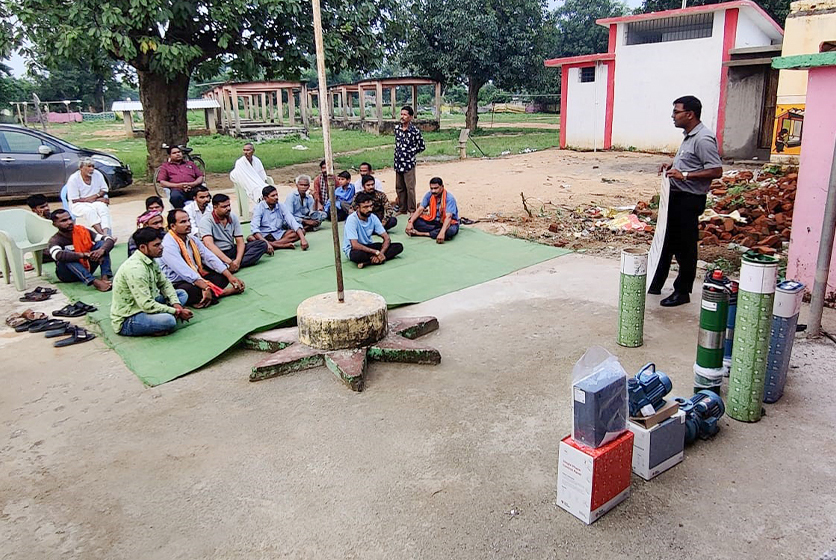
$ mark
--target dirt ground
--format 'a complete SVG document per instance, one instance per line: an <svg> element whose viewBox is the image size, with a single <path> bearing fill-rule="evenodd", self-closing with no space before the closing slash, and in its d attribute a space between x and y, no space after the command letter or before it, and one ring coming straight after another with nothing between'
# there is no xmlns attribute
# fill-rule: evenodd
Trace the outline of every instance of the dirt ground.
<svg viewBox="0 0 836 560"><path fill-rule="evenodd" d="M438 367L372 363L365 393L350 393L324 367L250 384L248 370L263 354L238 348L196 372L157 388L145 388L101 340L56 350L41 337L0 328L3 388L0 395L0 558L22 560L49 558L87 559L378 558L636 558L815 558L836 546L836 438L833 433L836 347L830 340L809 341L797 336L786 393L758 424L744 424L723 417L720 436L687 448L685 462L648 483L633 477L631 498L590 527L555 506L558 443L571 430L570 379L571 366L588 346L600 343L616 354L631 374L651 360L672 377L675 394L690 395L700 302L670 310L658 306L659 296L648 296L644 346L629 350L614 345L619 275L618 260L575 253L418 305L393 310L393 316L436 315L442 328L421 340L438 347L444 359ZM439 174L458 198L463 215L477 220L501 213L522 215L519 194L561 204L627 205L655 193L657 156L637 154L581 154L554 150L506 158L420 165L419 184ZM126 236L149 191L138 186L112 201L118 234ZM14 288L0 283L0 316L22 308ZM271 172L287 189L294 173L315 171L315 166ZM60 295L31 307L48 312L67 303ZM827 309L824 327L836 332L836 314ZM213 190L230 189L222 177L210 177ZM392 174L381 173L387 192L394 192ZM28 274L28 288L44 283Z"/></svg>

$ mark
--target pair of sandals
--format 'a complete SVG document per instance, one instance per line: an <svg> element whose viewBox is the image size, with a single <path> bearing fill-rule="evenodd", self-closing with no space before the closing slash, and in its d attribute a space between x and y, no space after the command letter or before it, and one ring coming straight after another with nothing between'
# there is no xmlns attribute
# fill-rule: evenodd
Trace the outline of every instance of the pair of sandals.
<svg viewBox="0 0 836 560"><path fill-rule="evenodd" d="M59 319L51 319L44 317L32 321L26 324L19 325L15 328L16 332L44 333L46 338L54 338L62 336L69 335L68 337L53 343L53 347L63 347L85 342L94 339L96 335L81 327Z"/></svg>
<svg viewBox="0 0 836 560"><path fill-rule="evenodd" d="M50 288L45 288L39 286L32 291L25 293L23 297L19 298L19 301L26 302L39 302L47 300L53 295L58 293L58 290Z"/></svg>
<svg viewBox="0 0 836 560"><path fill-rule="evenodd" d="M66 317L71 318L83 316L83 315L97 311L97 307L79 301L73 304L69 304L59 310L52 312L52 315L58 317Z"/></svg>

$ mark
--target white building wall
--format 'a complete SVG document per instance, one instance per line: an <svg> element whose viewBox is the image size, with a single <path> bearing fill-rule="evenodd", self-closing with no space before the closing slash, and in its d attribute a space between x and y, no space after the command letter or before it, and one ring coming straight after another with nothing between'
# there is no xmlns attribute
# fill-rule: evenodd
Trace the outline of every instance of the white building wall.
<svg viewBox="0 0 836 560"><path fill-rule="evenodd" d="M632 146L640 150L676 152L682 140L682 132L674 127L671 116L673 100L684 95L695 95L703 104L702 121L710 130L715 131L718 110L725 10L714 13L712 36L707 38L638 45L624 45L626 23L617 24L615 85L612 142L614 148L627 148Z"/></svg>
<svg viewBox="0 0 836 560"><path fill-rule="evenodd" d="M752 21L748 15L749 10L741 10L739 15L736 35L735 40L735 48L739 48L761 46L771 45L771 38L765 33Z"/></svg>
<svg viewBox="0 0 836 560"><path fill-rule="evenodd" d="M602 63L598 63L594 82L580 83L580 68L574 67L563 71L568 71L568 90L566 114L566 143L568 147L588 149L603 149L606 109L607 75L607 66Z"/></svg>

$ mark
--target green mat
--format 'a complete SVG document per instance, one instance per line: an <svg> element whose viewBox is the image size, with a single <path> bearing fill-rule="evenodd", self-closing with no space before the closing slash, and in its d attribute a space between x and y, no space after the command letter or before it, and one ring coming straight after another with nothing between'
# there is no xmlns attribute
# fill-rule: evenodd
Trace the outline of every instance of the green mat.
<svg viewBox="0 0 836 560"><path fill-rule="evenodd" d="M87 319L97 324L106 343L118 353L128 368L149 386L162 384L202 367L235 345L248 333L292 323L299 303L312 295L336 290L333 254L330 228L307 234L311 247L306 253L298 249L277 251L272 258L265 255L257 265L242 270L236 275L248 286L244 294L223 298L219 305L195 311L195 317L168 337L122 337L113 332L109 318L110 294L98 292L81 284L56 283L53 264L45 266L52 280L72 301L81 300L100 308ZM384 265L358 269L343 256L345 288L373 291L383 296L390 307L420 302L493 279L534 264L565 254L570 251L505 237L491 235L472 228L463 228L453 241L440 245L426 238L409 238L403 234L403 227L400 223L394 231L393 240L405 244L404 253ZM126 259L126 245L120 243L111 253L114 270Z"/></svg>

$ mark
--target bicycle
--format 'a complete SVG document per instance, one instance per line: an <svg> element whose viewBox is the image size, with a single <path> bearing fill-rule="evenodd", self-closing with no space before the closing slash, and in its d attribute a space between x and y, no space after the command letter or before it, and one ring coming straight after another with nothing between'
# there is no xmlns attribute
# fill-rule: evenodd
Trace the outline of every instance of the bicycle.
<svg viewBox="0 0 836 560"><path fill-rule="evenodd" d="M205 164L201 157L201 155L197 153L193 153L194 149L184 145L176 146L180 149L183 155L183 160L193 162L199 169L205 173ZM161 168L156 168L153 179L154 187L156 195L161 197L167 199L169 195L166 188L159 184L158 176ZM164 144L160 145L164 149L168 149L170 145Z"/></svg>

